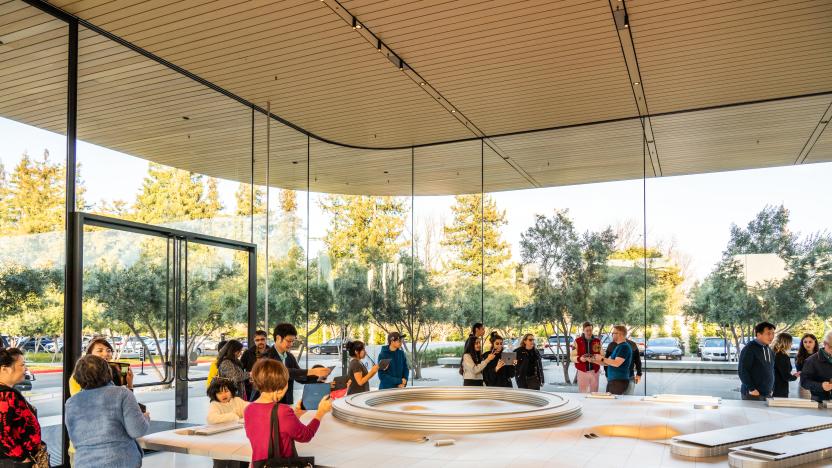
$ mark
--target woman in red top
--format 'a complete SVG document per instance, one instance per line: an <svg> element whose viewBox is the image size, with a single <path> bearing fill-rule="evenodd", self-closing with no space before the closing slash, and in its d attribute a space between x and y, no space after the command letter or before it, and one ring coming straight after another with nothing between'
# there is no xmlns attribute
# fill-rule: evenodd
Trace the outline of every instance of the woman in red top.
<svg viewBox="0 0 832 468"><path fill-rule="evenodd" d="M36 410L27 402L23 395L13 387L24 379L25 369L25 360L22 352L16 348L0 348L0 466L4 466L7 461L17 462L19 466L41 466L47 457L45 449L41 439L41 429L37 419Z"/></svg>
<svg viewBox="0 0 832 468"><path fill-rule="evenodd" d="M274 405L278 404L279 442L280 457L288 458L296 455L294 442L309 442L315 434L324 415L331 411L331 402L328 396L321 400L314 419L307 425L303 424L289 405L278 403L287 391L289 376L287 368L279 361L271 359L259 359L254 366L250 375L254 386L260 393L260 397L244 409L244 421L246 433L252 448L252 462L268 460L271 414Z"/></svg>

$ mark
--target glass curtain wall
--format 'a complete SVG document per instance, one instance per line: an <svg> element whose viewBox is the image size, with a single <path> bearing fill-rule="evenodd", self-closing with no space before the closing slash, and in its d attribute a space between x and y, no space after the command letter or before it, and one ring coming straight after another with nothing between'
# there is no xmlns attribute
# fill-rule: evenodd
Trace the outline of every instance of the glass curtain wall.
<svg viewBox="0 0 832 468"><path fill-rule="evenodd" d="M265 139L255 146L255 113L252 109L105 37L82 27L79 33L78 122L77 168L83 176L76 188L77 210L129 221L244 242L257 242L264 234L264 190L252 188L256 160L265 161ZM115 348L114 359L132 364L137 399L146 405L153 416L152 430L166 430L177 424L203 424L207 405L202 381L188 385L188 381L204 379L217 355L218 341L234 339L247 342L248 258L245 252L193 242L181 244L179 289L182 297L173 297L173 240L112 229L85 227L82 322L83 346L96 337L105 337ZM174 355L172 346L177 318L181 323L177 334L182 343L179 354L187 361L187 372L174 377L170 365ZM188 391L174 398L174 388L188 386ZM174 302L180 300L179 313L174 317Z"/></svg>
<svg viewBox="0 0 832 468"><path fill-rule="evenodd" d="M485 145L483 216L486 252L485 302L486 324L500 333L513 350L523 344L517 339L532 333L543 362L544 390L577 393L577 369L569 358L584 322L591 322L595 336L600 338L600 354L607 354L613 325L624 325L642 354L646 326L643 304L645 285L643 258L644 201L642 151L642 131L637 119L613 124L593 125L495 138ZM606 154L614 150L619 156L615 166L605 166L594 161L595 153ZM606 391L606 374L600 370L598 390ZM634 386L630 392L644 394L643 386ZM596 180L586 182L587 174Z"/></svg>
<svg viewBox="0 0 832 468"><path fill-rule="evenodd" d="M309 353L308 364L336 365L336 375L346 372L347 356L341 351L344 341L358 339L367 343L368 368L372 367L382 346L387 344L387 333L396 331L406 336L403 347L411 360L418 359L421 337L429 333L419 314L428 306L422 297L414 296L424 278L422 266L414 258L412 227L412 150L378 151L354 150L311 140L309 156L309 222L307 259L308 263ZM377 377L370 385L377 385Z"/></svg>
<svg viewBox="0 0 832 468"><path fill-rule="evenodd" d="M43 437L49 449L53 466L62 462L62 381L64 314L63 310L65 251L67 82L68 50L68 25L20 1L4 2L0 23L3 41L0 45L0 145L0 288L3 298L0 304L0 345L23 348L30 373L19 387L37 409Z"/></svg>

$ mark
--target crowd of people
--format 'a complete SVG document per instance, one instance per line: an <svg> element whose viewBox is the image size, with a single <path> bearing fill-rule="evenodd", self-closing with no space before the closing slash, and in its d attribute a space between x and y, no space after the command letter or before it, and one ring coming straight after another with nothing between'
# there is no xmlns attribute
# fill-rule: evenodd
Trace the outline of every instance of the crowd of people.
<svg viewBox="0 0 832 468"><path fill-rule="evenodd" d="M813 334L805 334L802 338L793 369L789 354L792 344L792 336L784 332L775 336L775 326L767 322L761 322L754 327L755 339L749 342L740 352L738 366L738 374L741 381L740 393L743 400L764 400L770 397L789 398L789 383L800 379L798 397L809 398L816 401L826 401L832 399L832 330L824 336L822 346Z"/></svg>
<svg viewBox="0 0 832 468"><path fill-rule="evenodd" d="M274 346L267 346L267 333L260 329L254 335L254 346L247 349L238 340L221 341L207 380L208 409L207 424L242 423L252 448L253 467L312 461L298 455L294 443L311 441L332 406L330 394L321 399L309 424L298 419L306 410L300 401L294 404L294 384L323 383L333 369L321 366L303 369L290 351L299 333L293 325L281 322L273 331ZM143 453L136 440L149 431L150 413L132 395L133 372L112 362L113 348L104 338L91 341L69 380L70 396L65 405L66 428L71 443L70 464L75 467L103 466L133 468L141 466ZM793 338L785 331L775 336L775 326L765 321L755 326L755 338L741 350L738 365L742 400L763 400L769 397L789 397L789 383L800 379L799 397L822 401L832 399L832 332L826 333L821 343L812 333L803 336L793 369L789 354ZM524 335L515 350L505 350L503 337L493 330L486 339L484 325L475 323L466 339L459 369L463 386L488 386L539 390L545 382L542 359L533 334ZM0 348L0 467L49 467L49 457L34 408L14 386L24 379L25 363L23 352L15 348ZM642 377L642 364L637 344L628 338L626 326L613 326L612 340L603 351L601 338L593 334L593 325L587 321L571 346L570 361L574 364L579 393L598 392L601 372L606 375L606 392L618 395L632 393ZM411 374L402 345L405 336L392 331L369 370L364 360L369 358L364 342L354 340L345 345L350 358L346 371L346 383L340 393L333 387L332 396L370 391L370 380L378 375L380 390L407 387ZM229 460L214 460L215 467L240 467L248 464Z"/></svg>

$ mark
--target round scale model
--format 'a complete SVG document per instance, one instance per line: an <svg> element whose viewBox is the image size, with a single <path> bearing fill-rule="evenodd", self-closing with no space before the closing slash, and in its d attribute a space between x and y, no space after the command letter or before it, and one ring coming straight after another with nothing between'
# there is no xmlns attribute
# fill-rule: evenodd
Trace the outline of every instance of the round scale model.
<svg viewBox="0 0 832 468"><path fill-rule="evenodd" d="M486 387L408 387L408 388L377 391L355 394L333 401L333 415L338 419L355 424L377 428L385 428L418 432L467 433L490 431L520 430L551 427L578 418L581 414L581 405L558 394L521 389Z"/></svg>

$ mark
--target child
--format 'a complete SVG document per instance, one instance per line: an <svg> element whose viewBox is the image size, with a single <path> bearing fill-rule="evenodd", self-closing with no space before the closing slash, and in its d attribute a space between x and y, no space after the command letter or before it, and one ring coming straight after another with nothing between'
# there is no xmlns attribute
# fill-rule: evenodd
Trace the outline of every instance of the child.
<svg viewBox="0 0 832 468"><path fill-rule="evenodd" d="M219 377L215 377L212 381L207 390L207 395L210 401L207 417L207 424L217 424L241 421L246 407L249 403L236 396L237 391L237 387L233 381ZM215 459L213 462L213 468L238 468L249 464L243 463L231 460L219 460Z"/></svg>
<svg viewBox="0 0 832 468"><path fill-rule="evenodd" d="M248 403L236 395L237 390L237 386L230 380L217 377L212 382L207 391L210 402L207 418L207 424L216 424L240 421L243 417L243 412Z"/></svg>

